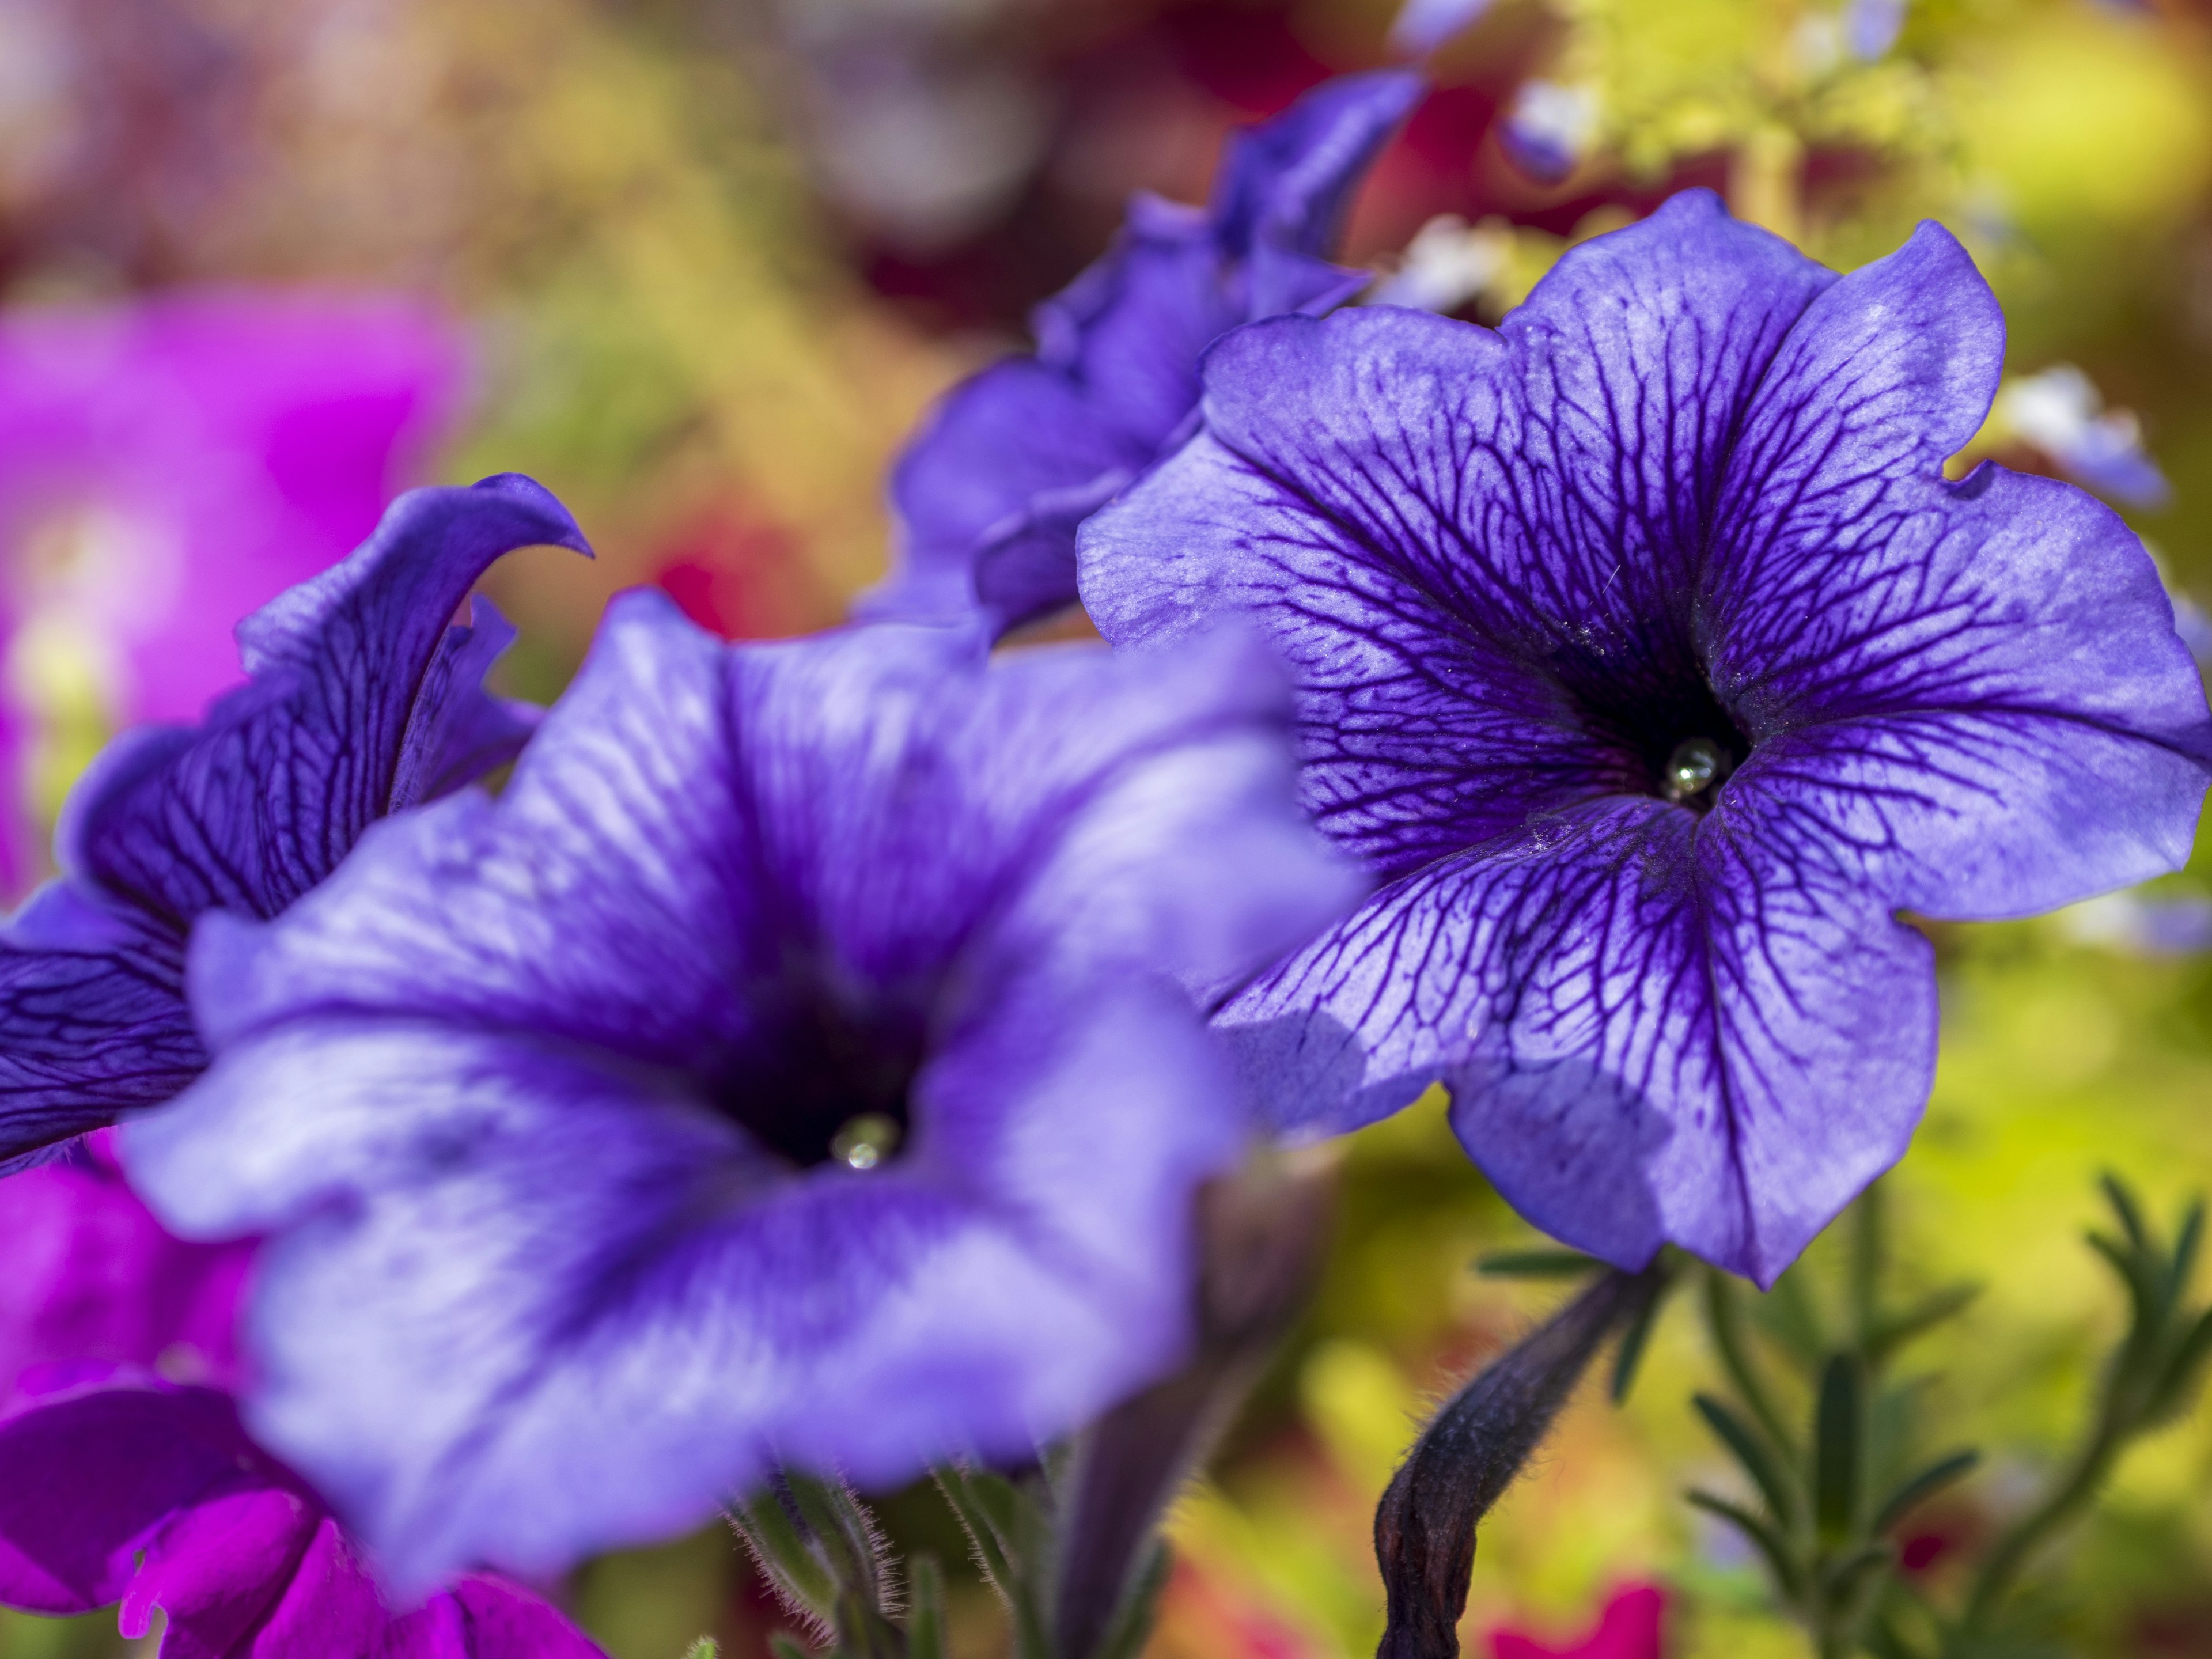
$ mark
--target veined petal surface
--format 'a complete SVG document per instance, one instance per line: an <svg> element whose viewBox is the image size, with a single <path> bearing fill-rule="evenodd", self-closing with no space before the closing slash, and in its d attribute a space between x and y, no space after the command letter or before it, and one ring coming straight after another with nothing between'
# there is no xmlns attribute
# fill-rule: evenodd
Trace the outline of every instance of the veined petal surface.
<svg viewBox="0 0 2212 1659"><path fill-rule="evenodd" d="M1936 1037L1928 954L1895 911L1966 918L2021 915L2179 866L2212 769L2212 720L2148 559L2116 518L2071 488L1988 469L1953 485L1941 469L1986 414L2002 350L2002 318L1961 249L1932 225L1890 258L1840 279L1690 191L1638 225L1575 249L1498 331L1389 308L1255 324L1208 353L1202 433L1084 528L1080 571L1086 608L1116 645L1150 644L1237 614L1263 628L1297 681L1303 798L1319 826L1387 879L1369 906L1234 1000L1220 1017L1280 1127L1322 1134L1373 1120L1443 1080L1470 1153L1543 1226L1628 1267L1670 1239L1765 1282L1903 1146L1926 1097Z"/></svg>
<svg viewBox="0 0 2212 1659"><path fill-rule="evenodd" d="M422 1586L474 1561L531 1574L695 1523L780 1460L890 1482L956 1452L1010 1455L1066 1429L1172 1362L1187 1335L1192 1194L1239 1151L1250 1125L1197 1006L1342 914L1364 889L1295 811L1285 684L1249 632L1230 630L1153 654L1052 647L991 658L972 632L881 624L788 643L728 647L691 625L659 594L618 599L587 661L495 800L470 791L374 827L341 871L272 923L210 915L193 943L192 997L218 1060L173 1108L132 1127L126 1161L162 1216L190 1237L269 1236L254 1302L252 1427L313 1479L401 1585Z"/></svg>
<svg viewBox="0 0 2212 1659"><path fill-rule="evenodd" d="M62 877L34 895L0 932L0 1168L175 1095L206 1063L183 993L184 947L195 919L210 909L273 916L331 872L375 818L449 790L512 758L534 725L533 714L486 692L482 678L514 631L487 602L477 601L471 625L451 621L467 591L496 558L519 547L547 543L587 551L572 520L552 497L528 479L504 475L466 489L419 489L398 499L373 538L345 560L271 602L238 628L247 683L218 699L199 726L139 726L110 744L72 793L56 836Z"/></svg>

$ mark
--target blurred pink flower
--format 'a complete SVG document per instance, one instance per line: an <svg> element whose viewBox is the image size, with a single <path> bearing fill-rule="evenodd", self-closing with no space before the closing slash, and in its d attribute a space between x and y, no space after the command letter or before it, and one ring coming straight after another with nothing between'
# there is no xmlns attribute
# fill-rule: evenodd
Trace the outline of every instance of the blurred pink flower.
<svg viewBox="0 0 2212 1659"><path fill-rule="evenodd" d="M112 1130L88 1136L82 1155L0 1179L0 1407L75 1380L79 1372L104 1374L120 1365L156 1372L173 1381L230 1388L240 1379L234 1331L250 1244L191 1245L171 1237L125 1185L111 1152Z"/></svg>
<svg viewBox="0 0 2212 1659"><path fill-rule="evenodd" d="M1665 1593L1657 1586L1644 1584L1626 1587L1615 1592L1607 1603L1595 1630L1583 1640L1563 1647L1551 1645L1516 1631L1501 1628L1489 1638L1492 1659L1662 1659Z"/></svg>
<svg viewBox="0 0 2212 1659"><path fill-rule="evenodd" d="M35 647L58 641L94 688L110 722L195 718L212 695L241 678L230 629L240 617L340 557L367 535L457 404L465 364L457 331L419 304L395 297L288 295L240 290L163 296L113 307L25 309L0 318L0 631L8 655L0 742L0 805L19 827L23 746L40 715ZM4 883L21 885L24 849L17 844Z"/></svg>
<svg viewBox="0 0 2212 1659"><path fill-rule="evenodd" d="M52 1614L80 1613L119 1601L119 1633L142 1638L166 1615L162 1659L315 1659L372 1655L412 1659L606 1659L552 1607L521 1586L489 1575L465 1574L416 1607L387 1605L356 1548L316 1495L242 1432L228 1389L240 1379L235 1318L252 1245L197 1246L169 1237L120 1178L103 1130L72 1160L33 1168L0 1182L0 1604Z"/></svg>

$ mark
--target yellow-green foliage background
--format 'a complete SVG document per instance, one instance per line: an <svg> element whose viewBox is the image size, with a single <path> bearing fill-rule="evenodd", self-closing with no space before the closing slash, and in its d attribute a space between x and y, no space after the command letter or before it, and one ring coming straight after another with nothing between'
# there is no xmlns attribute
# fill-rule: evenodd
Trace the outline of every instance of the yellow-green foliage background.
<svg viewBox="0 0 2212 1659"><path fill-rule="evenodd" d="M758 86L764 59L744 43L708 50L693 9L555 0L391 3L331 66L275 78L246 111L260 161L178 252L171 279L362 280L432 291L478 325L489 373L447 474L526 470L568 500L602 552L598 564L526 555L495 579L527 643L512 673L517 690L557 690L608 591L648 576L653 550L688 520L732 504L789 532L780 603L790 627L822 624L884 564L883 468L925 403L987 348L927 336L855 278ZM2212 579L2212 11L2061 0L1919 0L1894 53L1865 66L1832 53L1834 7L1778 0L1527 0L1501 6L1437 60L1446 80L1534 38L1544 71L1600 92L1604 142L1577 185L1719 157L1733 205L1841 267L1875 257L1931 215L1966 239L2008 308L2014 372L2075 362L2142 420L2175 501L2136 522L2184 589ZM1965 1316L1913 1352L1947 1440L1979 1443L1991 1461L1966 1488L1966 1514L2000 1515L2078 1420L2097 1344L2117 1331L2118 1296L2081 1241L2103 1168L2134 1181L2164 1216L2212 1183L2212 959L2143 959L2079 942L2062 919L1941 930L1944 1048L1927 1123L1888 1187L1906 1284L1978 1279L1986 1291ZM1185 1556L1155 1651L1180 1659L1371 1653L1381 1620L1369 1517L1423 1403L1558 1295L1475 1276L1478 1254L1529 1238L1457 1153L1434 1098L1352 1145L1340 1236L1320 1302L1176 1530ZM1730 1659L1805 1650L1765 1607L1757 1574L1679 1500L1686 1484L1729 1479L1686 1404L1711 1370L1687 1304L1670 1310L1627 1409L1588 1397L1485 1529L1467 1629L1472 1644L1502 1621L1571 1634L1618 1583L1655 1578L1674 1591L1674 1654ZM2039 1573L2083 1656L2212 1654L2212 1411L2203 1410L2128 1456L2098 1516ZM712 1534L589 1566L570 1587L575 1607L618 1659L674 1659L703 1630L750 1656L763 1620L729 1540ZM1324 55L1374 52L1390 7L1362 0L1306 0L1295 25ZM5 1659L114 1652L112 1618L0 1626ZM926 1493L888 1506L901 1538L958 1553ZM998 1640L987 1601L962 1588L963 1639L979 1655ZM1838 185L1803 167L1807 155L1842 147L1872 160ZM76 272L27 276L15 300L70 289ZM1529 280L1563 244L1533 234L1522 242Z"/></svg>

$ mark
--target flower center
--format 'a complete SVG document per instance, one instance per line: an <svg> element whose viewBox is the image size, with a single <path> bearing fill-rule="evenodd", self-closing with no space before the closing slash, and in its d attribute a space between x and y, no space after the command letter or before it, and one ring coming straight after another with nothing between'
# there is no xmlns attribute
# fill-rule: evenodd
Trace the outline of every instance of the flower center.
<svg viewBox="0 0 2212 1659"><path fill-rule="evenodd" d="M1710 809L1729 777L1751 755L1751 742L1706 683L1701 665L1660 653L1635 665L1572 662L1559 678L1580 707L1589 732L1618 755L1626 787L1701 812Z"/></svg>
<svg viewBox="0 0 2212 1659"><path fill-rule="evenodd" d="M712 1102L763 1146L800 1170L833 1163L863 1172L890 1163L909 1137L908 1096L923 1055L922 1022L890 1012L857 1012L820 988L809 988L760 1023L760 1038L714 1067L708 1084Z"/></svg>
<svg viewBox="0 0 2212 1659"><path fill-rule="evenodd" d="M1730 756L1717 742L1705 737L1692 737L1677 744L1666 764L1661 781L1663 798L1675 803L1692 802L1723 781L1733 768Z"/></svg>

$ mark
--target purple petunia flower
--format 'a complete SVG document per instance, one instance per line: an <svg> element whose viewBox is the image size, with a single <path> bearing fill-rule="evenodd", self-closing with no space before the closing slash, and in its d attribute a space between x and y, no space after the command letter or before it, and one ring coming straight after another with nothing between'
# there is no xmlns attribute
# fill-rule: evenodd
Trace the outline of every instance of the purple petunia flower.
<svg viewBox="0 0 2212 1659"><path fill-rule="evenodd" d="M1280 116L1235 138L1204 211L1139 194L1116 246L1034 314L1036 351L986 368L945 397L897 464L891 492L902 529L897 568L860 607L869 616L918 620L959 619L981 608L999 632L1076 601L1075 526L1151 464L1188 424L1199 397L1199 359L1208 343L1234 325L1288 311L1324 311L1358 293L1369 276L1328 262L1354 187L1425 84L1412 72L1384 71L1327 82Z"/></svg>
<svg viewBox="0 0 2212 1659"><path fill-rule="evenodd" d="M0 1604L52 1614L84 1613L121 1601L121 1634L144 1637L157 1607L167 1620L160 1651L169 1659L589 1659L599 1651L538 1599L496 1578L473 1576L415 1610L394 1613L316 1495L245 1437L226 1392L240 1374L233 1338L246 1247L187 1245L165 1235L115 1171L98 1136L87 1158L24 1172L0 1184Z"/></svg>
<svg viewBox="0 0 2212 1659"><path fill-rule="evenodd" d="M726 647L643 592L617 600L580 678L546 720L497 802L475 791L374 828L337 874L270 926L210 915L192 945L192 999L218 1061L177 1103L125 1130L131 1176L169 1223L198 1237L274 1233L255 1298L252 1429L325 1489L404 1587L473 1562L534 1574L595 1548L692 1525L782 1461L884 1483L947 1454L1024 1455L1171 1362L1186 1337L1192 1189L1239 1149L1245 1117L1188 994L1214 995L1340 913L1361 888L1295 810L1286 690L1257 641L1230 636L1133 660L1093 647L1048 648L991 664L969 631L881 624L791 644Z"/></svg>
<svg viewBox="0 0 2212 1659"><path fill-rule="evenodd" d="M1255 616L1291 662L1300 689L1304 797L1321 826L1388 883L1366 908L1238 998L1223 1014L1283 1129L1326 1134L1376 1119L1443 1080L1462 1140L1507 1197L1547 1231L1627 1267L1668 1241L1766 1282L1905 1145L1929 1090L1936 1018L1928 945L1897 916L2015 917L2179 866L2212 763L2205 697L2148 556L2117 517L2072 487L1989 466L1952 485L1941 467L1978 428L1998 380L2003 322L1964 251L1932 224L1887 258L1841 278L1693 191L1643 223L1573 250L1498 331L1388 308L1262 324L1230 337L1208 357L1204 434L1085 532L1084 598L1109 641L1155 641L1229 611Z"/></svg>
<svg viewBox="0 0 2212 1659"><path fill-rule="evenodd" d="M56 836L61 878L42 888L0 928L0 1160L20 1159L174 1095L206 1064L184 997L184 950L195 918L213 908L274 916L331 872L371 821L446 792L514 757L537 713L486 694L480 681L514 631L480 599L472 626L448 626L471 584L501 554L535 543L585 546L568 514L534 483L508 475L465 489L420 489L400 498L369 542L337 566L281 595L237 629L248 683L218 700L199 726L140 726L111 744L72 793Z"/></svg>

